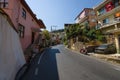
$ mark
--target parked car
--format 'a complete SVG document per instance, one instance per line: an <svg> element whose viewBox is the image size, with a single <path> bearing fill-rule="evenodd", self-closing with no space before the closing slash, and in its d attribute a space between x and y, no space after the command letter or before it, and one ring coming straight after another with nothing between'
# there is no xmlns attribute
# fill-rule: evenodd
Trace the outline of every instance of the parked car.
<svg viewBox="0 0 120 80"><path fill-rule="evenodd" d="M84 45L84 47L80 49L80 53L88 55L86 54L89 53L94 52L96 47L99 47L96 45L88 45L85 47Z"/></svg>
<svg viewBox="0 0 120 80"><path fill-rule="evenodd" d="M95 53L103 53L107 54L116 53L116 48L114 44L103 44L101 45L96 48L95 49Z"/></svg>
<svg viewBox="0 0 120 80"><path fill-rule="evenodd" d="M96 45L89 45L85 48L87 49L87 53L89 53L94 52L96 47L99 47Z"/></svg>

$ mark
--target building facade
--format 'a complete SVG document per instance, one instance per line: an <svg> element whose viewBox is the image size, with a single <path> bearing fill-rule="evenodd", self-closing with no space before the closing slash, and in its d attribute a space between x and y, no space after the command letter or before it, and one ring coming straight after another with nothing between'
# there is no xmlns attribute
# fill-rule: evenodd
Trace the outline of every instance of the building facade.
<svg viewBox="0 0 120 80"><path fill-rule="evenodd" d="M96 15L93 9L91 8L84 8L80 13L75 19L76 20L75 23L78 23L84 26L88 26L90 28L94 28L95 27L97 22L96 21Z"/></svg>
<svg viewBox="0 0 120 80"><path fill-rule="evenodd" d="M23 50L25 50L29 45L34 43L38 36L40 31L40 28L45 28L45 26L42 20L36 18L36 16L32 11L25 1L26 0L0 0L0 8L1 8L8 14L12 21L12 22L14 25L19 35Z"/></svg>
<svg viewBox="0 0 120 80"><path fill-rule="evenodd" d="M120 51L120 0L104 0L104 1L95 7L94 8L95 11L97 15L98 24L96 28L99 30L101 30L105 35L106 33L107 42L110 43L116 43L117 51L118 54Z"/></svg>

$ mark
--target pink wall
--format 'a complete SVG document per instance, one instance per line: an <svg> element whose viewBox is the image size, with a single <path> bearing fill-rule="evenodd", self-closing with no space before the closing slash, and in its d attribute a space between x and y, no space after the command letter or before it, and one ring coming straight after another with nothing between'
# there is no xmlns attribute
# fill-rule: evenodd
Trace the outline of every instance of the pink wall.
<svg viewBox="0 0 120 80"><path fill-rule="evenodd" d="M31 40L32 36L31 38L32 32L31 28L34 27L35 28L39 28L39 26L30 14L27 12L26 19L24 19L21 15L20 13L19 17L19 21L18 22L22 24L23 26L24 24L25 29L25 33L24 38L21 38L23 49L24 49L28 46L29 46L30 43L31 45ZM23 8L27 11L21 4L20 11L21 13L22 9ZM36 35L37 37L37 34ZM36 37L35 36L35 38L36 38Z"/></svg>
<svg viewBox="0 0 120 80"><path fill-rule="evenodd" d="M79 17L80 19L85 17L86 15L85 16L85 11L83 11Z"/></svg>
<svg viewBox="0 0 120 80"><path fill-rule="evenodd" d="M7 8L3 8L3 9L10 17L12 21L16 28L17 30L18 23L17 25L17 21L16 23L18 17L19 11L18 13L19 9L19 0L8 0L8 7ZM14 5L15 4L17 5Z"/></svg>
<svg viewBox="0 0 120 80"><path fill-rule="evenodd" d="M24 38L20 38L23 50L24 50L31 44L31 40L32 36L31 38L32 32L31 28L34 27L35 28L39 28L39 26L32 16L28 11L20 2L20 0L9 0L9 1L8 5L9 4L8 8L5 8L4 10L10 17L12 21L15 26L16 29L18 29L18 23L19 23L25 27L25 31ZM22 16L22 9L23 7L26 12L26 18L25 20ZM35 38L36 40L36 38L38 34L39 33L36 33Z"/></svg>

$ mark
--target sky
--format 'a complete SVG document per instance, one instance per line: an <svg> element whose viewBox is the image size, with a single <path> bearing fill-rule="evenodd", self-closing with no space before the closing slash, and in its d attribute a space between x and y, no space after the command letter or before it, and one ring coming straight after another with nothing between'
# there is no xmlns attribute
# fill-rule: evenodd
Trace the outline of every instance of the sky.
<svg viewBox="0 0 120 80"><path fill-rule="evenodd" d="M104 0L26 0L27 3L33 12L34 13L35 13L38 19L42 19L45 25L47 30L50 31L51 31L51 27L52 25L52 30L64 29L62 28L64 28L64 24L69 23L75 23L75 19L80 12L85 8L92 8L99 4L99 3L103 1Z"/></svg>

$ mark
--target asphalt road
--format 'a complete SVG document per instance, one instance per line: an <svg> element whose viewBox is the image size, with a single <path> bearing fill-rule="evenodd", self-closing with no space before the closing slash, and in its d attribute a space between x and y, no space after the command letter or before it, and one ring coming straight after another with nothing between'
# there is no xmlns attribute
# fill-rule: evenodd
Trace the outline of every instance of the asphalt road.
<svg viewBox="0 0 120 80"><path fill-rule="evenodd" d="M63 45L59 45L51 48L46 49L42 54L37 56L32 63L30 68L28 72L26 74L22 80L120 80L120 67L116 66L113 65L106 62L101 61L99 60L86 55L83 55L79 53L73 52L68 49L66 49Z"/></svg>

